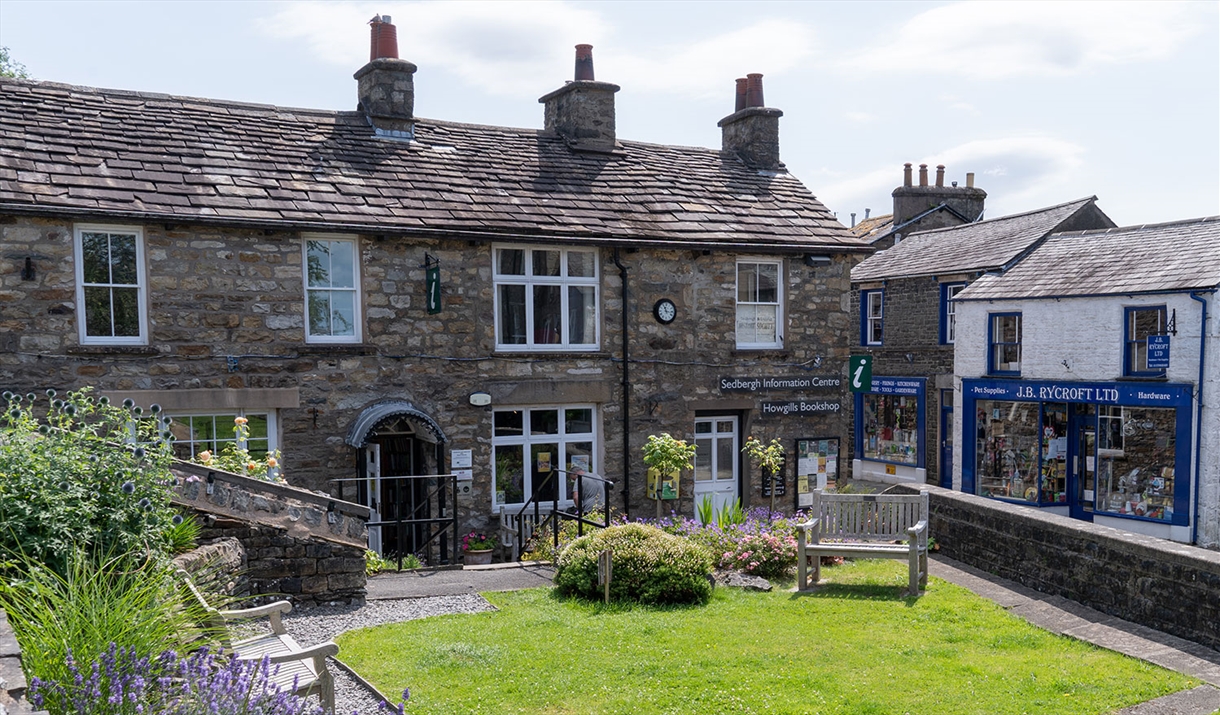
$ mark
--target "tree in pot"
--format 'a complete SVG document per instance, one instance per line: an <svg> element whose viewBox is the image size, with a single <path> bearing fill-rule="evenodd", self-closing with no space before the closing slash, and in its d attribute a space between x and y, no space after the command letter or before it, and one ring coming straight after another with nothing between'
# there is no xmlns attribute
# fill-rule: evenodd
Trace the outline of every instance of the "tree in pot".
<svg viewBox="0 0 1220 715"><path fill-rule="evenodd" d="M777 480L780 470L785 462L785 452L779 439L775 438L765 445L755 437L747 437L746 443L742 451L762 469L770 483L770 511L775 512L775 496Z"/></svg>
<svg viewBox="0 0 1220 715"><path fill-rule="evenodd" d="M659 479L679 476L682 470L693 469L693 460L696 450L695 446L673 437L667 432L660 435L650 435L642 449L645 463L651 470L656 470ZM657 517L661 518L661 494L656 497L657 507Z"/></svg>

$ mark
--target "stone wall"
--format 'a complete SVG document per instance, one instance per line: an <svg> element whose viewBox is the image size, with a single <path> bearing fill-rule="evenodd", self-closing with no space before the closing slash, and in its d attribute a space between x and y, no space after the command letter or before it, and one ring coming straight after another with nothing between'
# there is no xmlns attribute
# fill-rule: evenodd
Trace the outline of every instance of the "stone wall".
<svg viewBox="0 0 1220 715"><path fill-rule="evenodd" d="M1220 647L1220 553L1080 521L1039 510L934 487L924 487L930 490L930 533L940 547L940 554L1048 594L1061 596L1111 615L1214 648ZM913 494L919 487L903 484L892 489Z"/></svg>
<svg viewBox="0 0 1220 715"><path fill-rule="evenodd" d="M35 712L25 698L27 683L21 664L21 650L4 611L0 609L0 715L45 715L44 711Z"/></svg>
<svg viewBox="0 0 1220 715"><path fill-rule="evenodd" d="M873 376L927 377L925 422L926 428L925 458L928 482L935 484L940 482L940 430L941 388L951 388L954 363L954 345L940 345L941 282L967 282L963 275L960 281L942 277L926 277L888 280L884 283L854 285L851 294L852 320L856 330L853 336L853 354L873 355ZM883 344L879 346L864 346L860 335L861 289L883 289ZM846 443L849 450L854 450L854 433L851 442Z"/></svg>
<svg viewBox="0 0 1220 715"><path fill-rule="evenodd" d="M363 341L350 345L317 345L304 342L303 238L297 233L148 224L141 226L146 244L150 337L147 347L80 346L77 335L72 221L0 216L0 341L0 387L20 391L96 386L103 393L131 396L145 408L186 390L224 392L225 404L277 413L286 477L292 484L351 500L359 498L354 483L334 480L357 478L362 454L344 442L350 427L365 408L388 399L408 401L443 428L447 449L473 450L474 481L458 502L459 530L486 529L492 525L492 409L590 403L598 410L596 470L616 481L615 509L630 505L632 514L652 514L653 503L644 499L644 467L639 451L649 434L665 432L690 439L696 415L731 414L741 418L741 436L778 437L790 446L796 438L846 436L850 406L847 389L749 394L719 392L720 376L808 374L843 377L855 332L848 298L850 270L860 256L835 254L829 265L806 266L800 255L757 254L784 260L785 340L783 350L737 350L735 341L736 261L747 254L651 248L625 249L617 255L627 271L626 335L630 356L629 435L623 436L623 297L613 249L599 248L599 349L589 352L497 352L491 241L421 240L359 235ZM809 415L761 416L760 403L795 396L835 402L841 410ZM440 261L443 312L428 315L425 294L425 255ZM657 323L651 308L663 296L676 302L679 316L670 326ZM742 461L745 503L761 500L761 477ZM427 453L417 469L445 473L450 468ZM488 408L469 404L472 392L489 392L494 400ZM35 281L20 280L25 257L34 257ZM693 504L686 498L675 507L693 515Z"/></svg>

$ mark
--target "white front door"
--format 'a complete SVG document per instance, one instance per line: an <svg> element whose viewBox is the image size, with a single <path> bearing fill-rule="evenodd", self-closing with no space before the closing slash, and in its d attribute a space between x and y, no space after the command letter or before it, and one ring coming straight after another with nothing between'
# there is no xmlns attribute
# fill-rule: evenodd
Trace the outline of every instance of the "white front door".
<svg viewBox="0 0 1220 715"><path fill-rule="evenodd" d="M366 505L371 509L370 522L381 521L379 500L381 495L381 473L380 444L373 443L365 446L366 472ZM368 531L368 549L382 555L381 526L369 526Z"/></svg>
<svg viewBox="0 0 1220 715"><path fill-rule="evenodd" d="M736 502L738 498L738 472L739 454L737 417L711 417L696 419L695 424L694 497L697 516L700 503L709 496L716 510Z"/></svg>

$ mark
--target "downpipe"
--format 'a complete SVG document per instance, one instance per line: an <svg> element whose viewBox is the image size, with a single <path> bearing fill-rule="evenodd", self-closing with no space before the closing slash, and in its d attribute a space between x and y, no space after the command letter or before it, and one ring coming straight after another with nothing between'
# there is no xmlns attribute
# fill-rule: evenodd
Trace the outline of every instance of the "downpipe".
<svg viewBox="0 0 1220 715"><path fill-rule="evenodd" d="M615 247L613 253L613 262L618 267L621 285L622 376L622 414L621 418L622 434L622 476L623 506L625 516L630 517L630 484L629 480L630 460L630 415L629 411L631 386L629 372L628 294L628 272L626 266L620 261L620 249ZM609 502L607 500L607 516Z"/></svg>
<svg viewBox="0 0 1220 715"><path fill-rule="evenodd" d="M1197 389L1195 453L1192 533L1191 544L1198 544L1198 528L1200 519L1199 510L1201 485L1202 427L1206 347L1206 333L1208 302L1199 292L1191 292L1189 297L1201 303L1200 345Z"/></svg>

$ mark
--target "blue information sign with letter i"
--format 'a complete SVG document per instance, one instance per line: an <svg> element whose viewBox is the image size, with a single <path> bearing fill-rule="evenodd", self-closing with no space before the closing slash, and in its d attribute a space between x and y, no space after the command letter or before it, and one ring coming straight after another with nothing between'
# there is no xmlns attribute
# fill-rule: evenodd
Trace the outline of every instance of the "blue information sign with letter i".
<svg viewBox="0 0 1220 715"><path fill-rule="evenodd" d="M1168 369L1170 365L1170 335L1149 335L1147 339L1147 369L1152 370Z"/></svg>

